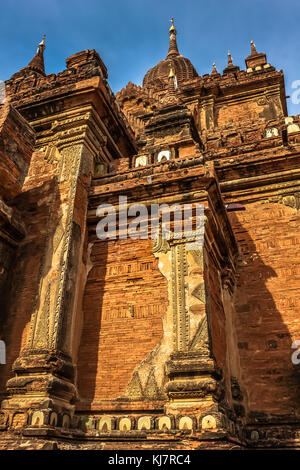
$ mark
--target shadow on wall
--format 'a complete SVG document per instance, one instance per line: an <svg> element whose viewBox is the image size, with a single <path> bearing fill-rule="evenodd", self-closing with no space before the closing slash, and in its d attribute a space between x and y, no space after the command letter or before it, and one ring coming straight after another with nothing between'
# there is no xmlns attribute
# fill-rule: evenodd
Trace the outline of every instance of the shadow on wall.
<svg viewBox="0 0 300 470"><path fill-rule="evenodd" d="M287 234L292 238L292 232L288 225L294 220L295 212L278 204L256 204L249 206L244 213L230 213L229 216L241 254L238 269L237 289L235 299L237 337L242 377L242 388L247 392L249 407L248 421L257 414L300 415L300 366L292 363L292 344L300 335L296 298L300 301L300 276L298 276L298 286L291 292L287 273L292 266L300 270L300 257L295 252L295 246L291 243L288 247L284 247ZM294 230L293 237L297 235Z"/></svg>
<svg viewBox="0 0 300 470"><path fill-rule="evenodd" d="M155 366L156 356L164 334L163 320L168 304L168 292L167 281L158 268L158 261L153 255L152 240L128 240L95 241L91 253L91 262L93 266L89 273L86 285L83 303L84 319L78 358L78 387L81 404L104 400L161 400L162 375L159 368Z"/></svg>
<svg viewBox="0 0 300 470"><path fill-rule="evenodd" d="M84 400L93 401L96 394L97 385L96 381L98 366L98 358L102 317L104 295L105 279L107 260L108 243L104 241L92 244L90 257L87 261L87 267L92 263L91 271L89 271L84 291L83 302L83 321L80 344L78 354L77 381L77 385L80 398ZM100 266L95 263L95 259L99 256L101 262ZM107 349L112 347L107 340Z"/></svg>

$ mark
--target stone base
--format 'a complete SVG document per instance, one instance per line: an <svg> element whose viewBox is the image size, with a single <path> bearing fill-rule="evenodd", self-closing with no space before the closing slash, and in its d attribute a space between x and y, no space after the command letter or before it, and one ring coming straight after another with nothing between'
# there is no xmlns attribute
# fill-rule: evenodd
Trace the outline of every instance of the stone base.
<svg viewBox="0 0 300 470"><path fill-rule="evenodd" d="M296 428L288 425L280 428L268 426L255 429L246 428L240 432L241 437L219 430L198 432L180 431L141 431L133 430L124 432L120 431L102 432L95 430L84 433L80 430L59 428L53 429L28 427L18 434L5 432L0 433L0 450L115 450L153 450L157 451L164 450L240 450L263 449L275 449L280 450L289 449L300 450L300 426Z"/></svg>
<svg viewBox="0 0 300 470"><path fill-rule="evenodd" d="M32 425L41 426L45 425L56 426L62 426L67 423L69 427L74 414L75 406L76 389L73 383L74 373L74 369L69 358L60 353L53 351L39 351L24 352L15 362L13 368L16 376L11 379L7 382L7 394L1 403L0 420L0 429L8 429L13 431L25 428Z"/></svg>

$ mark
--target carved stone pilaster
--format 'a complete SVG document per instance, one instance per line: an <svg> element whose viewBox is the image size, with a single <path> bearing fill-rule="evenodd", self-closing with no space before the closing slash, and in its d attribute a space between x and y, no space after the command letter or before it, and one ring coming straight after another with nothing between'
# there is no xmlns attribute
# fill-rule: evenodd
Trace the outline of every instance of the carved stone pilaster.
<svg viewBox="0 0 300 470"><path fill-rule="evenodd" d="M9 410L19 408L47 410L52 409L73 414L76 391L74 384L74 367L72 361L72 329L74 322L76 297L78 292L79 271L87 206L87 194L88 184L84 185L82 181L89 182L92 169L93 156L83 142L77 142L77 136L73 145L67 146L66 141L60 151L56 151L57 164L56 183L52 193L43 254L41 261L35 307L32 316L26 345L12 367L16 376L7 382L8 399L2 402L2 408ZM78 209L80 203L85 200L86 204Z"/></svg>
<svg viewBox="0 0 300 470"><path fill-rule="evenodd" d="M178 407L189 407L195 405L195 400L205 403L205 410L209 411L213 403L213 395L218 393L218 374L215 367L214 361L211 356L208 323L207 299L204 271L203 248L192 245L193 240L182 238L177 239L173 236L169 240L165 240L160 237L156 241L153 249L155 256L160 259L159 265L163 265L162 273L168 278L170 303L172 310L173 327L172 344L172 352L166 366L166 373L167 381L165 385L165 391L169 398L170 403L168 407L170 412Z"/></svg>
<svg viewBox="0 0 300 470"><path fill-rule="evenodd" d="M179 243L171 245L172 272L172 295L173 317L173 347L174 351L179 351L184 352L188 350L189 342L189 322L186 301L186 289L187 265L186 248L184 243Z"/></svg>

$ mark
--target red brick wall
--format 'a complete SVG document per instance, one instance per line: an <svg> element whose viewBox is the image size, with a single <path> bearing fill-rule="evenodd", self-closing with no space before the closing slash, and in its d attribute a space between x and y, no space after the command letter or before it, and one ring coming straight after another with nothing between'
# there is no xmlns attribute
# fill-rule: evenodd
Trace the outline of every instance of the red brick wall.
<svg viewBox="0 0 300 470"><path fill-rule="evenodd" d="M209 306L208 309L209 313L213 354L219 367L224 367L226 359L226 342L225 319L225 314L223 309L219 276L217 269L211 257L208 255L207 263L208 289L207 288Z"/></svg>
<svg viewBox="0 0 300 470"><path fill-rule="evenodd" d="M89 273L84 296L83 307L84 314L82 335L78 356L78 385L81 398L91 400L114 399L123 395L136 366L148 355L161 339L162 335L162 316L168 305L167 282L158 269L157 261L152 253L152 245L150 240L119 240L107 242L99 241L94 244L91 254L91 260L94 266Z"/></svg>
<svg viewBox="0 0 300 470"><path fill-rule="evenodd" d="M300 324L299 320L300 302L300 234L299 229L300 213L295 209L276 203L257 203L247 204L245 211L230 214L236 238L242 253L238 270L239 276L236 303L236 324L242 371L242 379L248 395L250 410L260 410L270 413L291 413L296 410L300 411L300 367L292 364L291 357L292 352L291 345L294 340L300 339Z"/></svg>

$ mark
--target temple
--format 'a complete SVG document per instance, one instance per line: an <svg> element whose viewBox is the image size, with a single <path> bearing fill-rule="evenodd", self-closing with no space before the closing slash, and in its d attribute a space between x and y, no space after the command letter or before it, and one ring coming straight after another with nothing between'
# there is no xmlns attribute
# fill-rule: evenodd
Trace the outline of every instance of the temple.
<svg viewBox="0 0 300 470"><path fill-rule="evenodd" d="M211 73L202 74L181 53L173 20L160 62L145 73L142 87L129 82L115 97L109 86L107 68L95 50L85 50L66 58L66 69L58 74L45 74L45 37L32 60L5 82L6 100L0 107L0 336L0 449L192 449L300 448L300 368L297 347L300 337L300 116L288 116L283 72L275 69L252 41L244 70L235 64L229 51L227 67L221 73L214 62ZM202 242L177 228L172 218L168 238L163 236L160 216L156 238L142 232L137 238L126 236L127 228L118 223L115 237L99 237L100 207L110 204L119 216L125 196L129 207L160 205L190 205L191 227L197 224L196 206L203 209Z"/></svg>

